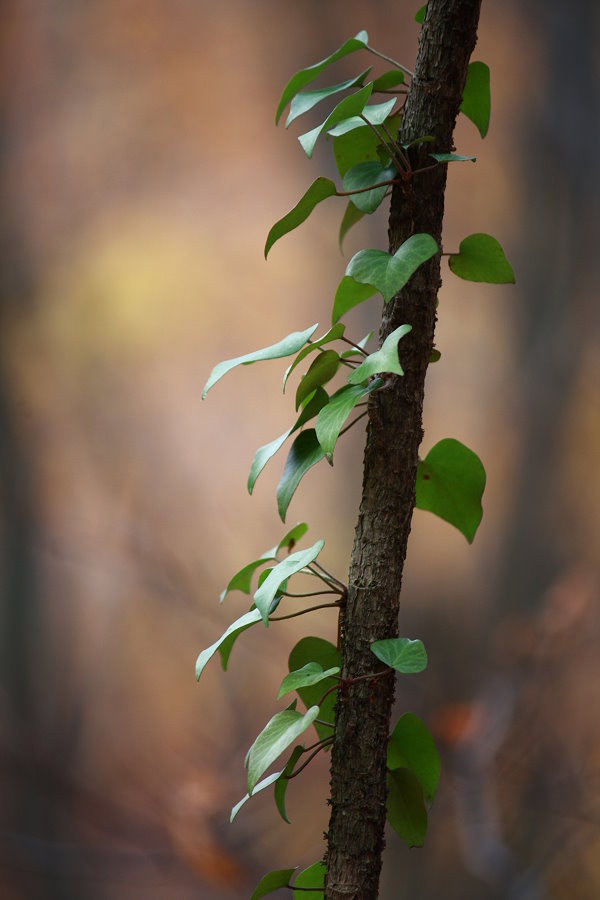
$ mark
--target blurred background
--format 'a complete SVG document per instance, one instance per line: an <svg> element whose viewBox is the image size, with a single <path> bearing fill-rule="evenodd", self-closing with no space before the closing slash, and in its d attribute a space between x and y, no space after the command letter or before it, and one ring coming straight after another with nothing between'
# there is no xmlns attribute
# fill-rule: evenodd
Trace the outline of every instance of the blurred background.
<svg viewBox="0 0 600 900"><path fill-rule="evenodd" d="M290 73L327 55L363 27L374 46L412 67L418 38L414 3L306 0L302 3L184 0L4 0L0 12L0 590L1 683L0 688L0 895L4 898L245 898L265 871L319 860L327 821L327 759L315 760L313 775L290 784L286 826L266 793L255 798L229 826L229 809L245 792L243 756L261 727L282 704L275 701L290 649L305 631L336 640L332 611L250 632L235 646L227 674L215 659L196 685L195 659L248 605L241 593L217 600L232 574L284 536L273 496L286 451L270 462L250 498L244 486L254 451L290 426L293 404L279 392L285 362L235 370L201 403L201 389L215 362L267 345L320 319L324 332L333 294L350 255L362 246L387 248L385 210L353 229L341 257L335 241L344 201L322 203L305 226L276 244L266 265L262 253L267 231L319 174L335 175L326 144L308 161L294 138L322 117L275 130L273 112ZM488 470L484 518L472 548L456 530L425 512L414 516L402 602L400 634L422 638L430 654L429 670L398 685L398 710L421 714L436 736L444 762L425 850L408 850L389 834L381 898L592 900L600 895L600 622L597 555L600 544L600 333L596 299L599 269L600 9L594 0L536 0L498 4L484 0L476 58L492 67L492 120L485 143L466 119L456 128L457 151L478 156L477 165L450 166L444 250L454 250L467 233L486 231L498 237L517 273L516 288L461 282L444 270L436 341L443 357L428 373L424 452L443 437L457 437L477 452ZM345 581L360 493L363 434L361 425L340 442L333 471L322 463L307 475L289 509L287 527L308 520L310 543L325 537L324 564ZM374 299L347 316L349 334L359 338L379 322ZM324 82L340 81L373 62L351 55Z"/></svg>

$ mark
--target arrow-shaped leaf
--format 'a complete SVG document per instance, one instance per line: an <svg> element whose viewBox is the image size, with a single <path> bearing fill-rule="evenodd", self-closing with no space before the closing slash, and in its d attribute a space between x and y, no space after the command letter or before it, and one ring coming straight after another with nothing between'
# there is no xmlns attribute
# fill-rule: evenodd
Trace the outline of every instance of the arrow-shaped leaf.
<svg viewBox="0 0 600 900"><path fill-rule="evenodd" d="M351 117L359 117L366 105L372 92L373 85L371 81L361 89L341 101L334 108L325 121L308 132L299 136L298 139L307 157L311 158L318 138L322 132L334 127L340 122Z"/></svg>
<svg viewBox="0 0 600 900"><path fill-rule="evenodd" d="M292 210L274 224L270 230L265 245L264 254L266 259L273 244L283 236L296 228L306 220L317 204L327 198L336 194L336 187L333 181L324 177L319 177L312 184Z"/></svg>
<svg viewBox="0 0 600 900"><path fill-rule="evenodd" d="M341 362L339 354L335 351L330 349L324 351L318 355L300 381L296 393L295 405L297 409L305 398L314 391L331 380L337 372Z"/></svg>
<svg viewBox="0 0 600 900"><path fill-rule="evenodd" d="M493 237L484 233L478 233L469 236L462 241L459 246L459 253L450 255L449 264L451 271L460 278L476 282L497 283L515 283L514 272L504 253L500 243Z"/></svg>
<svg viewBox="0 0 600 900"><path fill-rule="evenodd" d="M336 51L326 58L319 62L296 72L289 81L285 87L276 112L276 125L283 111L295 94L308 84L315 80L324 69L336 61L351 53L365 48L368 43L368 33L362 29L354 38L348 40Z"/></svg>
<svg viewBox="0 0 600 900"><path fill-rule="evenodd" d="M399 85L404 83L404 73L398 69L392 69L384 73L374 80L373 92L388 90Z"/></svg>
<svg viewBox="0 0 600 900"><path fill-rule="evenodd" d="M340 251L343 252L343 241L348 231L364 217L365 213L358 209L352 201L349 200L340 225L338 240Z"/></svg>
<svg viewBox="0 0 600 900"><path fill-rule="evenodd" d="M290 825L290 821L287 816L286 807L286 794L288 783L297 762L304 751L303 745L297 745L294 749L285 767L280 776L275 782L274 795L275 803L282 819Z"/></svg>
<svg viewBox="0 0 600 900"><path fill-rule="evenodd" d="M294 332L288 335L280 341L270 346L233 359L222 361L214 367L203 390L202 399L204 399L209 390L230 370L240 365L248 365L255 362L280 358L294 354L308 341L318 326L317 322L316 324L302 332Z"/></svg>
<svg viewBox="0 0 600 900"><path fill-rule="evenodd" d="M247 756L248 778L248 792L251 796L260 778L270 766L303 732L307 730L317 717L319 713L319 706L313 706L304 715L293 709L286 709L273 716L251 746Z"/></svg>
<svg viewBox="0 0 600 900"><path fill-rule="evenodd" d="M372 104L365 106L360 114L352 114L347 118L342 120L332 128L328 129L328 135L335 138L343 135L358 128L367 128L368 126L367 122L372 125L381 125L389 116L396 102L396 98L376 104ZM366 123L361 116L363 116L367 121Z"/></svg>
<svg viewBox="0 0 600 900"><path fill-rule="evenodd" d="M469 64L467 72L467 76L460 109L477 127L483 139L486 135L489 127L491 103L490 86L490 69L484 62L476 61Z"/></svg>
<svg viewBox="0 0 600 900"><path fill-rule="evenodd" d="M348 265L345 274L361 284L369 284L376 288L388 302L401 290L420 265L435 255L438 251L437 243L428 233L413 234L392 256L384 251L374 249L362 250L353 256Z"/></svg>
<svg viewBox="0 0 600 900"><path fill-rule="evenodd" d="M282 682L277 698L278 700L286 694L299 688L318 684L328 677L339 674L340 668L338 665L324 670L319 663L310 661L301 668L285 676Z"/></svg>
<svg viewBox="0 0 600 900"><path fill-rule="evenodd" d="M302 639L295 645L290 654L288 664L290 672L298 670L308 663L315 662L321 665L323 669L341 666L340 653L334 645L328 641L319 637L309 636ZM336 701L336 692L332 690L321 704L319 702L326 691L337 685L333 678L329 678L321 684L298 687L297 691L302 701L307 708L314 705L320 705L319 723L315 721L315 730L321 740L331 735L331 728L321 724L321 721L333 724L334 720L334 709Z"/></svg>
<svg viewBox="0 0 600 900"><path fill-rule="evenodd" d="M276 891L289 885L291 877L298 867L272 871L263 876L251 896L249 900L258 900Z"/></svg>
<svg viewBox="0 0 600 900"><path fill-rule="evenodd" d="M289 504L296 489L302 478L310 468L324 458L324 453L319 443L314 429L308 429L301 432L295 440L290 449L277 490L277 502L280 518L284 521Z"/></svg>
<svg viewBox="0 0 600 900"><path fill-rule="evenodd" d="M377 293L377 288L369 284L362 284L350 277L346 275L342 279L337 289L332 310L332 322L335 323L347 312L352 308Z"/></svg>
<svg viewBox="0 0 600 900"><path fill-rule="evenodd" d="M359 118L355 129L333 137L333 153L340 176L343 178L347 171L354 166L367 161L380 161L379 151L386 139L385 135L374 132L371 128L365 127L365 122ZM397 133L401 119L399 115L394 115L385 121L387 130L393 135ZM373 106L367 106L362 113L371 121ZM384 105L389 105L389 100Z"/></svg>
<svg viewBox="0 0 600 900"><path fill-rule="evenodd" d="M430 156L439 162L451 162L455 161L459 162L470 161L476 162L476 157L472 156L466 156L458 154L450 153L431 153Z"/></svg>
<svg viewBox="0 0 600 900"><path fill-rule="evenodd" d="M220 602L222 603L229 592L236 590L249 594L251 589L251 583L252 577L255 571L266 562L276 559L280 550L288 547L292 547L307 531L308 527L306 523L299 523L287 532L278 545L266 551L259 557L243 567L232 577L226 588L220 595Z"/></svg>
<svg viewBox="0 0 600 900"><path fill-rule="evenodd" d="M345 325L339 324L333 326L327 333L320 338L312 342L301 350L285 372L283 380L283 389L284 393L289 377L298 364L311 353L314 352L324 345L333 341L339 339L343 336L345 329Z"/></svg>
<svg viewBox="0 0 600 900"><path fill-rule="evenodd" d="M368 356L361 365L352 372L348 378L349 384L360 384L373 375L388 372L400 375L404 374L398 358L398 344L401 338L412 330L411 325L403 325L390 333L379 350Z"/></svg>
<svg viewBox="0 0 600 900"><path fill-rule="evenodd" d="M371 190L365 190L352 196L351 201L358 209L367 214L373 213L381 203L388 189L389 183L397 174L397 168L393 165L384 166L378 161L367 161L354 166L347 171L343 178L343 186L345 193L366 188L372 185L376 186ZM375 187L383 182L382 187Z"/></svg>
<svg viewBox="0 0 600 900"><path fill-rule="evenodd" d="M375 379L368 385L346 385L332 395L327 405L322 408L317 417L315 424L316 435L327 459L330 461L340 432L349 415L356 405L370 393L383 385L382 379Z"/></svg>
<svg viewBox="0 0 600 900"><path fill-rule="evenodd" d="M454 439L444 439L436 444L418 465L416 487L416 507L420 509L430 511L459 529L471 544L483 515L481 500L484 491L486 478L485 470L478 456L463 444Z"/></svg>
<svg viewBox="0 0 600 900"><path fill-rule="evenodd" d="M254 788L252 796L254 796L276 782L282 776L282 771L271 774L257 784ZM230 815L230 823L232 823L240 810L250 798L250 794L248 792L232 809Z"/></svg>
<svg viewBox="0 0 600 900"><path fill-rule="evenodd" d="M232 623L220 638L212 645L199 654L196 664L196 679L199 680L203 670L212 657L222 646L227 641L233 642L241 633L261 620L262 616L258 609L252 609ZM223 660L223 668L226 669L227 664L227 660ZM228 658L231 648L229 646Z"/></svg>
<svg viewBox="0 0 600 900"><path fill-rule="evenodd" d="M268 625L268 616L274 600L281 585L290 577L303 569L316 559L324 545L324 540L319 540L310 548L292 553L284 560L274 567L254 595L254 602L266 625Z"/></svg>
<svg viewBox="0 0 600 900"><path fill-rule="evenodd" d="M290 111L286 121L286 129L297 118L309 111L322 101L330 97L347 89L363 84L365 77L371 72L371 66L355 77L338 84L325 88L299 93L294 96L291 102Z"/></svg>
<svg viewBox="0 0 600 900"><path fill-rule="evenodd" d="M419 640L413 640L406 638L396 638L381 640L371 643L370 648L374 655L388 666L403 674L414 674L423 671L427 665L427 655L423 643Z"/></svg>

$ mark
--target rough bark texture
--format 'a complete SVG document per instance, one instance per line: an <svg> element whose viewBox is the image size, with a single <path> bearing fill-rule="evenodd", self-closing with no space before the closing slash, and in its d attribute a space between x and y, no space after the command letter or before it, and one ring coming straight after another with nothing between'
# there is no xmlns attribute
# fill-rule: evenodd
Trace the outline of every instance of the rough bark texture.
<svg viewBox="0 0 600 900"><path fill-rule="evenodd" d="M349 678L386 670L369 650L372 641L397 636L401 581L414 504L418 449L422 439L422 415L425 377L434 337L436 299L440 283L440 254L419 269L406 288L385 307L380 334L381 340L401 324L410 323L413 331L398 345L405 377L393 377L388 388L374 394L370 402L362 497L349 576L349 590L342 631L342 677ZM359 681L340 693L336 713L336 728L331 771L331 817L328 835L326 900L377 899L386 812L386 748L396 679L391 669L377 679ZM469 59L475 45L481 0L429 0L414 75L405 106L399 139L404 142L432 134L436 143L419 145L411 150L412 169L431 165L430 153L451 151L453 131L462 96ZM441 236L447 166L438 166L393 189L388 233L391 253L413 233L428 232L441 244Z"/></svg>

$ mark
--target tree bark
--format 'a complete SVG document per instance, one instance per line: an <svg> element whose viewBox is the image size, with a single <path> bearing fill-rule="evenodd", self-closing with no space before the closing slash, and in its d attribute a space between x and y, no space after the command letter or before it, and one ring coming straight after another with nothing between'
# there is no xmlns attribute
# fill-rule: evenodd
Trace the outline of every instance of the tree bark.
<svg viewBox="0 0 600 900"><path fill-rule="evenodd" d="M413 330L398 345L405 377L393 376L387 388L371 395L364 463L363 490L350 569L348 598L341 626L342 678L354 678L372 673L382 673L379 678L363 680L342 689L338 698L331 766L331 816L329 824L325 897L329 900L373 900L377 899L386 815L386 754L395 684L394 672L378 662L369 647L373 641L397 636L401 581L414 504L418 451L422 438L422 417L425 377L434 339L436 299L440 283L440 253L419 268L408 284L384 309L380 333L381 342L398 326L410 322ZM413 170L432 166L431 151L449 152L471 53L475 45L481 0L429 0L414 73L404 109L399 139L403 143L431 134L436 141L416 146L409 151ZM389 243L392 254L413 233L428 232L441 244L447 165L440 165L394 187L389 218Z"/></svg>

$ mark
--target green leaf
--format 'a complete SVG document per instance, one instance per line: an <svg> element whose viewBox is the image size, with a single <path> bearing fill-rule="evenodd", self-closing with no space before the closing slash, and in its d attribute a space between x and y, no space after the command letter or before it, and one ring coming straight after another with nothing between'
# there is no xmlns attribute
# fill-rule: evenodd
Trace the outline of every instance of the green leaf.
<svg viewBox="0 0 600 900"><path fill-rule="evenodd" d="M343 187L345 192L363 189L372 185L376 185L393 180L397 173L395 165L382 166L379 161L370 161L361 163L349 169L343 177ZM367 214L373 213L381 203L388 189L389 185L387 183L368 191L364 191L353 196L350 200L358 209Z"/></svg>
<svg viewBox="0 0 600 900"><path fill-rule="evenodd" d="M276 870L270 872L261 878L259 883L251 895L250 900L258 900L282 888L287 887L293 874L298 867L288 869Z"/></svg>
<svg viewBox="0 0 600 900"><path fill-rule="evenodd" d="M372 375L388 372L400 375L404 374L398 358L398 344L401 338L411 331L411 325L402 325L390 333L379 350L371 354L349 375L348 380L350 384L359 384L365 381Z"/></svg>
<svg viewBox="0 0 600 900"><path fill-rule="evenodd" d="M370 161L380 161L378 151L384 142L385 136L376 134L370 128L366 127L362 119L358 119L356 128L333 138L333 153L339 173L342 178L349 169L360 163ZM401 119L400 115L394 115L385 121L387 130L393 135L397 134Z"/></svg>
<svg viewBox="0 0 600 900"><path fill-rule="evenodd" d="M230 370L240 365L248 365L258 361L269 360L289 356L299 351L310 338L318 326L318 322L304 331L291 333L277 343L270 346L233 359L222 361L214 367L204 388L201 399L204 399L209 390Z"/></svg>
<svg viewBox="0 0 600 900"><path fill-rule="evenodd" d="M296 393L295 405L297 409L305 398L318 388L325 384L335 376L340 365L340 355L335 351L330 349L324 351L318 355L300 381Z"/></svg>
<svg viewBox="0 0 600 900"><path fill-rule="evenodd" d="M383 380L375 379L368 385L346 385L332 395L328 403L318 414L315 425L317 437L326 457L330 461L340 432L351 412L357 404L370 393L383 385Z"/></svg>
<svg viewBox="0 0 600 900"><path fill-rule="evenodd" d="M373 336L374 332L372 329L364 338L359 341L356 348L351 348L341 354L342 358L347 358L355 356L359 356L364 357L364 354L358 349L358 347L364 350L366 346L369 342Z"/></svg>
<svg viewBox="0 0 600 900"><path fill-rule="evenodd" d="M416 507L433 513L458 528L471 544L483 515L481 500L485 486L486 476L484 467L476 454L457 440L448 438L437 443L430 451L424 460L420 460L418 465L416 487Z"/></svg>
<svg viewBox="0 0 600 900"><path fill-rule="evenodd" d="M441 358L441 354L439 350L435 348L433 348L430 355L429 363L433 363L437 362Z"/></svg>
<svg viewBox="0 0 600 900"><path fill-rule="evenodd" d="M417 12L415 15L414 20L417 24L423 24L427 8L427 4L424 4Z"/></svg>
<svg viewBox="0 0 600 900"><path fill-rule="evenodd" d="M368 284L376 288L388 302L402 289L420 265L435 255L438 251L437 243L429 234L421 233L413 235L399 247L395 254L391 255L383 251L374 249L362 250L353 256L348 265L345 274L361 284Z"/></svg>
<svg viewBox="0 0 600 900"><path fill-rule="evenodd" d="M427 655L423 643L419 640L413 640L406 638L391 639L381 640L371 643L370 648L376 657L390 667L403 674L412 674L422 672L427 667Z"/></svg>
<svg viewBox="0 0 600 900"><path fill-rule="evenodd" d="M458 154L450 153L431 153L430 156L440 163L444 162L448 162L459 161L457 162L471 161L475 162L477 157L471 156L466 156Z"/></svg>
<svg viewBox="0 0 600 900"><path fill-rule="evenodd" d="M330 676L338 674L340 670L340 666L335 666L326 670L318 663L313 661L307 663L301 668L285 676L282 682L277 698L278 700L286 694L301 687L317 684Z"/></svg>
<svg viewBox="0 0 600 900"><path fill-rule="evenodd" d="M338 239L340 250L343 253L343 242L344 238L350 229L359 221L364 217L365 213L358 209L352 201L349 201L345 210L340 227Z"/></svg>
<svg viewBox="0 0 600 900"><path fill-rule="evenodd" d="M290 777L298 760L304 751L303 745L297 745L294 749L284 769L275 783L274 793L274 797L276 805L281 817L286 823L291 824L287 816L286 805L286 793Z"/></svg>
<svg viewBox="0 0 600 900"><path fill-rule="evenodd" d="M318 556L324 545L324 540L319 540L310 548L289 554L284 560L276 565L254 595L254 602L257 608L261 613L266 626L268 624L268 616L271 605L276 596L281 585L289 578L313 562Z"/></svg>
<svg viewBox="0 0 600 900"><path fill-rule="evenodd" d="M341 665L339 652L333 644L322 638L309 636L302 639L295 645L290 654L288 664L290 672L298 670L311 661L321 665L323 669L333 668ZM336 685L336 681L332 677L319 684L300 687L297 691L303 703L308 707L319 704L319 701L325 692ZM333 724L334 720L334 709L336 701L336 691L331 691L320 706L319 720ZM330 737L333 730L315 721L315 729L320 739Z"/></svg>
<svg viewBox="0 0 600 900"><path fill-rule="evenodd" d="M281 777L282 772L276 772L268 776L257 784L254 789L252 796L254 796L274 783ZM248 792L232 809L230 815L230 823L232 823L240 810L250 798L250 794Z"/></svg>
<svg viewBox="0 0 600 900"><path fill-rule="evenodd" d="M283 710L273 716L251 746L247 756L248 778L248 792L251 796L260 778L273 762L305 731L310 727L319 713L319 706L313 706L304 715L292 709Z"/></svg>
<svg viewBox="0 0 600 900"><path fill-rule="evenodd" d="M427 826L427 815L422 788L416 776L409 769L399 768L389 773L387 779L388 786L387 809L387 819L394 830L409 847L423 847Z"/></svg>
<svg viewBox="0 0 600 900"><path fill-rule="evenodd" d="M372 67L369 67L361 73L353 78L332 86L315 90L299 93L294 96L291 102L290 111L286 121L285 127L288 128L292 121L314 108L321 101L335 94L358 85L362 85L366 76L370 73Z"/></svg>
<svg viewBox="0 0 600 900"><path fill-rule="evenodd" d="M373 81L373 92L382 91L392 88L404 83L404 74L401 70L393 69L384 73Z"/></svg>
<svg viewBox="0 0 600 900"><path fill-rule="evenodd" d="M468 65L467 76L460 109L477 127L483 139L486 135L489 127L491 103L490 90L490 69L484 62L476 61Z"/></svg>
<svg viewBox="0 0 600 900"><path fill-rule="evenodd" d="M290 449L277 490L277 500L279 515L284 522L286 513L294 493L300 481L307 471L324 457L324 453L319 443L314 429L308 429L301 432L295 440Z"/></svg>
<svg viewBox="0 0 600 900"><path fill-rule="evenodd" d="M333 326L325 335L306 346L300 351L294 360L287 369L284 375L283 384L283 391L285 392L287 381L292 372L301 361L309 354L316 351L322 346L328 343L339 339L343 336L345 329L344 325L339 324Z"/></svg>
<svg viewBox="0 0 600 900"><path fill-rule="evenodd" d="M326 870L325 864L319 861L306 869L298 875L293 884L293 900L319 900L323 900L324 896L324 885ZM323 892L315 891L314 888L323 888ZM299 890L301 888L307 888L311 891Z"/></svg>
<svg viewBox="0 0 600 900"><path fill-rule="evenodd" d="M306 220L316 206L325 199L336 194L336 187L333 181L324 177L318 177L311 185L293 209L273 225L269 232L266 242L264 252L265 260L274 243L282 237L296 228Z"/></svg>
<svg viewBox="0 0 600 900"><path fill-rule="evenodd" d="M228 639L235 639L244 631L261 620L262 616L258 609L253 609L246 613L231 624L221 637L213 644L199 654L196 664L196 679L199 680L202 672L206 665L215 653L223 644ZM223 668L226 669L227 665L227 660L223 660ZM228 656L231 650L230 646Z"/></svg>
<svg viewBox="0 0 600 900"><path fill-rule="evenodd" d="M435 796L439 780L441 767L440 758L429 730L419 718L411 713L405 713L398 721L389 739L387 753L387 767L391 770L403 767L410 769L417 777L421 785L426 801L431 804Z"/></svg>
<svg viewBox="0 0 600 900"><path fill-rule="evenodd" d="M332 128L340 122L351 117L360 117L372 93L373 85L371 81L359 90L339 102L334 108L327 118L322 123L311 130L299 136L298 139L307 157L311 158L318 138L322 132Z"/></svg>
<svg viewBox="0 0 600 900"><path fill-rule="evenodd" d="M363 108L361 115L356 115L351 115L347 118L340 121L335 127L328 129L328 135L335 138L360 128L369 128L367 122L374 126L380 125L387 119L396 103L395 97L381 103L368 105ZM361 116L363 116L367 119L366 123Z"/></svg>
<svg viewBox="0 0 600 900"><path fill-rule="evenodd" d="M514 271L509 263L499 242L490 235L483 233L478 233L469 236L462 241L459 246L459 253L450 255L449 260L450 269L454 274L463 279L476 282L497 283L515 283Z"/></svg>
<svg viewBox="0 0 600 900"><path fill-rule="evenodd" d="M276 112L276 125L279 120L283 111L292 98L304 87L316 79L326 67L349 54L366 47L368 40L368 33L362 29L354 38L348 40L335 52L321 61L303 69L294 74L285 87Z"/></svg>
<svg viewBox="0 0 600 900"><path fill-rule="evenodd" d="M249 494L252 494L256 481L266 464L279 450L287 438L318 413L322 407L328 403L329 397L326 391L319 386L311 396L307 397L297 420L293 427L268 444L261 447L257 450L253 459L247 485Z"/></svg>
<svg viewBox="0 0 600 900"><path fill-rule="evenodd" d="M239 570L232 578L224 591L220 594L220 602L222 603L228 593L234 590L238 590L248 594L250 593L252 576L257 569L266 562L276 559L277 555L281 549L291 547L307 532L308 528L307 523L299 523L286 533L277 546L266 551L259 557Z"/></svg>
<svg viewBox="0 0 600 900"><path fill-rule="evenodd" d="M332 310L332 322L335 323L347 312L355 306L363 302L377 292L378 289L369 284L360 284L352 278L344 275L337 289Z"/></svg>

